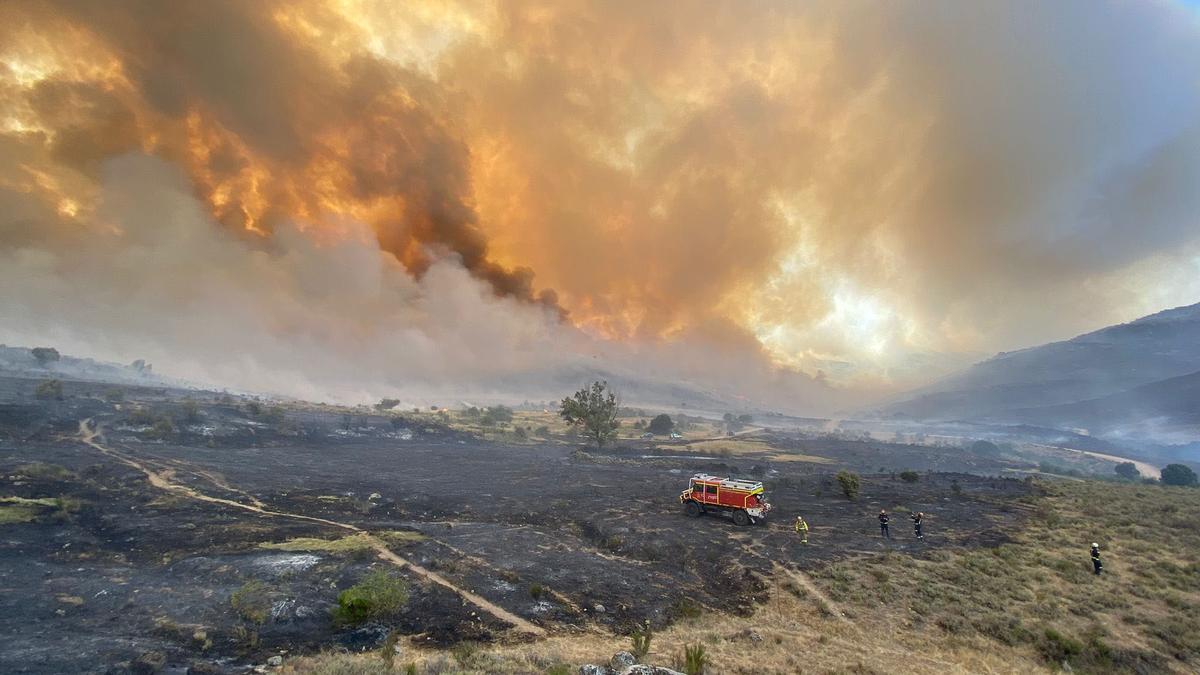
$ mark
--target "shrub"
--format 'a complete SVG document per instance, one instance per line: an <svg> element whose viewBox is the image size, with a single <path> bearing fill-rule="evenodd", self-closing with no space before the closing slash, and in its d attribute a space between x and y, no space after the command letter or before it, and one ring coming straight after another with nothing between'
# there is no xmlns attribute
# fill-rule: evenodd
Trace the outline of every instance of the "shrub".
<svg viewBox="0 0 1200 675"><path fill-rule="evenodd" d="M393 667L398 645L401 638L400 632L393 630L388 635L381 646L380 655L382 659L385 663L389 672Z"/></svg>
<svg viewBox="0 0 1200 675"><path fill-rule="evenodd" d="M104 396L105 401L112 403L118 403L123 401L125 397L125 391L118 387L113 387L105 391Z"/></svg>
<svg viewBox="0 0 1200 675"><path fill-rule="evenodd" d="M183 403L181 407L181 416L180 420L182 424L189 425L198 423L202 420L198 403L189 399Z"/></svg>
<svg viewBox="0 0 1200 675"><path fill-rule="evenodd" d="M530 586L529 591L531 597L536 600L541 599L546 592L544 587L541 584L535 583Z"/></svg>
<svg viewBox="0 0 1200 675"><path fill-rule="evenodd" d="M241 619L256 625L263 625L269 616L272 602L270 598L271 589L265 584L256 580L250 580L244 584L230 595L230 604Z"/></svg>
<svg viewBox="0 0 1200 675"><path fill-rule="evenodd" d="M544 438L550 436L550 430L548 426L540 426L535 430L535 434L539 437Z"/></svg>
<svg viewBox="0 0 1200 675"><path fill-rule="evenodd" d="M899 476L904 482L911 483L915 483L919 481L920 475L915 471L909 470L900 472Z"/></svg>
<svg viewBox="0 0 1200 675"><path fill-rule="evenodd" d="M682 663L680 664L683 671L687 675L703 675L708 664L708 659L702 644L695 645L685 645Z"/></svg>
<svg viewBox="0 0 1200 675"><path fill-rule="evenodd" d="M156 420L151 428L146 434L149 438L164 439L175 433L176 429L170 419L164 417Z"/></svg>
<svg viewBox="0 0 1200 675"><path fill-rule="evenodd" d="M992 456L1000 454L1000 448L995 444L989 441L982 440L974 442L970 448L971 452L978 455L992 455Z"/></svg>
<svg viewBox="0 0 1200 675"><path fill-rule="evenodd" d="M653 636L649 621L646 621L641 628L634 631L631 635L631 653L639 662L649 653Z"/></svg>
<svg viewBox="0 0 1200 675"><path fill-rule="evenodd" d="M1114 472L1123 479L1130 480L1136 480L1140 477L1140 473L1134 463L1130 462L1118 463L1114 468Z"/></svg>
<svg viewBox="0 0 1200 675"><path fill-rule="evenodd" d="M35 393L35 397L40 400L64 400L62 381L56 379L44 380L36 386Z"/></svg>
<svg viewBox="0 0 1200 675"><path fill-rule="evenodd" d="M1197 485L1198 481L1197 474L1188 466L1181 464L1169 464L1161 470L1161 481L1163 485L1184 486L1192 486Z"/></svg>
<svg viewBox="0 0 1200 675"><path fill-rule="evenodd" d="M1064 635L1052 628L1046 628L1042 638L1038 645L1038 650L1043 659L1050 663L1059 664L1078 656L1083 650L1083 645L1079 641Z"/></svg>
<svg viewBox="0 0 1200 675"><path fill-rule="evenodd" d="M382 411L385 410L390 410L396 408L400 402L398 399L388 398L382 398L379 403L375 404L375 408Z"/></svg>
<svg viewBox="0 0 1200 675"><path fill-rule="evenodd" d="M335 624L342 626L351 626L360 624L368 620L380 618L395 613L408 601L408 588L403 579L391 575L381 570L370 572L361 582L338 594L338 603L333 610Z"/></svg>
<svg viewBox="0 0 1200 675"><path fill-rule="evenodd" d="M679 618L690 619L698 618L702 613L702 607L689 598L682 598L673 605L674 615Z"/></svg>
<svg viewBox="0 0 1200 675"><path fill-rule="evenodd" d="M860 489L860 480L858 475L848 471L842 470L835 476L845 496L851 500L855 499L859 493Z"/></svg>

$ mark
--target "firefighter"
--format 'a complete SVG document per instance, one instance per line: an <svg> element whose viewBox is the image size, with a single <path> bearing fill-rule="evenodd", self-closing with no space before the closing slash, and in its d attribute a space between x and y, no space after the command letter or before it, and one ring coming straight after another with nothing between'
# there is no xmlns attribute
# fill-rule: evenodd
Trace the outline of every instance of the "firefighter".
<svg viewBox="0 0 1200 675"><path fill-rule="evenodd" d="M889 528L890 518L886 511L887 510L881 510L878 517L881 531L881 536L890 539L890 533Z"/></svg>
<svg viewBox="0 0 1200 675"><path fill-rule="evenodd" d="M918 512L910 516L913 522L915 537L919 540L923 540L922 526L923 524L923 512Z"/></svg>
<svg viewBox="0 0 1200 675"><path fill-rule="evenodd" d="M1100 551L1098 543L1092 543L1090 553L1095 575L1101 575L1103 567L1100 555Z"/></svg>
<svg viewBox="0 0 1200 675"><path fill-rule="evenodd" d="M801 515L797 515L794 527L796 533L802 536L802 544L808 544L808 535L809 527Z"/></svg>

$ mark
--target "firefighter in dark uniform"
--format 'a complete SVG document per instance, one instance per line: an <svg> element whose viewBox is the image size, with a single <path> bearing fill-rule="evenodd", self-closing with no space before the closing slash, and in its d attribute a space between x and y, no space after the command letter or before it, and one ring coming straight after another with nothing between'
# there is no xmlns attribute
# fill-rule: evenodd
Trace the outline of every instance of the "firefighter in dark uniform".
<svg viewBox="0 0 1200 675"><path fill-rule="evenodd" d="M890 538L890 533L889 528L890 518L886 511L887 510L881 510L878 517L881 531L881 535L885 538Z"/></svg>
<svg viewBox="0 0 1200 675"><path fill-rule="evenodd" d="M1100 551L1098 543L1092 543L1090 553L1095 575L1101 575L1103 567L1100 555Z"/></svg>
<svg viewBox="0 0 1200 675"><path fill-rule="evenodd" d="M914 527L914 533L916 538L923 541L923 534L922 530L923 522L923 512L919 512L911 515Z"/></svg>

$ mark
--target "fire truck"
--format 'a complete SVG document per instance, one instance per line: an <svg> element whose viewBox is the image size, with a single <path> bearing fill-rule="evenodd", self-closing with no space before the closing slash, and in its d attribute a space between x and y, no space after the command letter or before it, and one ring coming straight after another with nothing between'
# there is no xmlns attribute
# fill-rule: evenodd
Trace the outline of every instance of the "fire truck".
<svg viewBox="0 0 1200 675"><path fill-rule="evenodd" d="M730 514L735 524L743 526L763 521L772 508L766 500L762 483L758 481L741 480L698 473L691 478L689 488L681 493L679 499L684 508L685 514L691 517L698 517L706 513Z"/></svg>

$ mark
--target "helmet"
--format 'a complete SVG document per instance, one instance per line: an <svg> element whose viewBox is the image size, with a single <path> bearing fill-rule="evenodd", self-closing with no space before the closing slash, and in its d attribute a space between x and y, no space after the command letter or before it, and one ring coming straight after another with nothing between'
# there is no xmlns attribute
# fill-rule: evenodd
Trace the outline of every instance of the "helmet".
<svg viewBox="0 0 1200 675"><path fill-rule="evenodd" d="M1099 544L1094 542L1090 545L1094 548L1099 548Z"/></svg>

